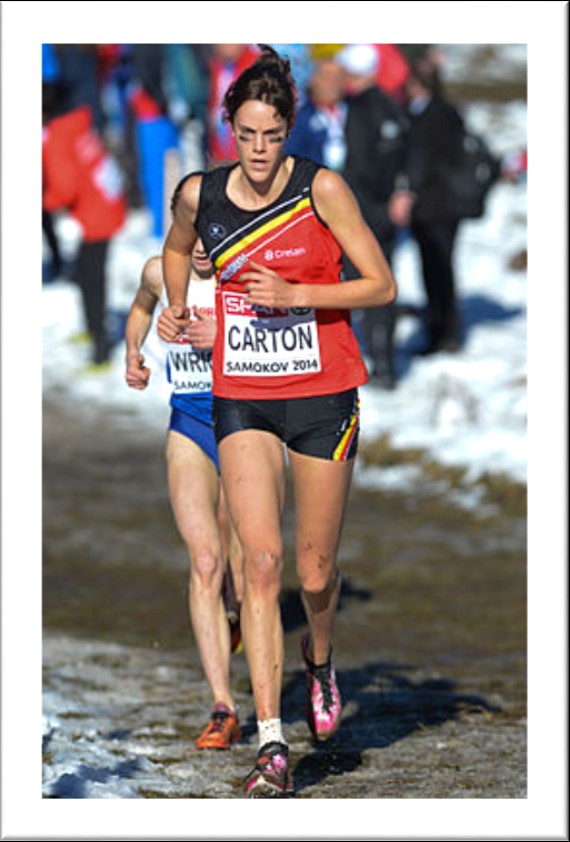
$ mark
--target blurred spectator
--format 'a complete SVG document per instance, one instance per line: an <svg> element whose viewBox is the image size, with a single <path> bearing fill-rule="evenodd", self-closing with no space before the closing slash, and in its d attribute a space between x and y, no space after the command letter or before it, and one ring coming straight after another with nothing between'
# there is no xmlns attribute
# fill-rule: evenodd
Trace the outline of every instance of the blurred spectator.
<svg viewBox="0 0 570 842"><path fill-rule="evenodd" d="M67 272L64 262L63 256L52 213L42 207L42 230L49 253L49 259L43 261L42 270L42 283L49 283L59 278L64 277Z"/></svg>
<svg viewBox="0 0 570 842"><path fill-rule="evenodd" d="M138 181L144 203L151 215L151 232L153 237L160 239L164 236L165 218L167 214L167 197L171 191L166 179L167 157L172 150L177 157L179 148L179 132L169 114L168 101L166 86L167 66L165 44L133 44L131 49L132 75L129 96L131 122L132 146L136 157ZM171 181L176 184L180 176L178 162Z"/></svg>
<svg viewBox="0 0 570 842"><path fill-rule="evenodd" d="M396 189L398 177L405 171L409 122L405 112L392 97L380 90L377 83L378 55L373 44L352 44L344 48L338 55L337 60L345 72L345 87L347 94L347 113L345 129L346 157L343 174L358 199L364 218L376 236L389 263L393 259L397 229L390 215L390 201ZM369 361L371 381L384 388L391 389L395 387L395 373L393 350L396 314L395 304L391 306L354 311L355 329L361 338L363 352ZM345 259L345 275L348 280L357 276L356 269Z"/></svg>
<svg viewBox="0 0 570 842"><path fill-rule="evenodd" d="M460 217L454 205L449 185L449 173L461 162L463 154L464 126L462 117L457 109L443 94L438 66L428 54L411 64L411 72L407 85L411 123L409 163L409 192L401 194L395 201L393 210L401 225L410 225L420 252L423 280L427 301L426 326L428 339L420 354L427 355L443 351L457 351L460 347L460 327L456 296L454 268L454 253Z"/></svg>
<svg viewBox="0 0 570 842"><path fill-rule="evenodd" d="M102 103L101 90L101 62L98 44L42 44L42 80L47 83L57 84L58 96L63 111L71 111L83 105L89 108L94 125L100 137L104 138L106 127L106 118ZM44 281L67 275L69 267L65 266L52 214L44 207L42 211L42 227L50 253L50 261L44 268Z"/></svg>
<svg viewBox="0 0 570 842"><path fill-rule="evenodd" d="M131 101L135 102L139 108L141 113L145 112L153 116L166 114L168 110L165 86L166 60L165 44L132 44L131 49L131 60L134 85L131 95Z"/></svg>
<svg viewBox="0 0 570 842"><path fill-rule="evenodd" d="M206 140L207 156L209 161L218 162L235 160L237 155L230 125L224 118L222 105L225 94L229 86L247 67L253 63L259 54L259 50L254 45L246 44L212 44L212 51L209 61L209 94L207 108L207 129Z"/></svg>
<svg viewBox="0 0 570 842"><path fill-rule="evenodd" d="M335 170L340 170L344 167L346 149L344 135L344 129L347 107L344 101L343 71L339 64L332 59L322 59L317 61L308 82L308 95L305 102L300 108L286 145L286 153L305 157Z"/></svg>
<svg viewBox="0 0 570 842"><path fill-rule="evenodd" d="M204 45L178 44L169 44L165 46L166 56L166 86L169 114L179 133L180 163L181 174L205 168L206 144L205 129L209 88L209 78L207 64L207 57Z"/></svg>
<svg viewBox="0 0 570 842"><path fill-rule="evenodd" d="M271 44L272 47L281 55L289 59L291 66L291 71L297 87L298 95L298 109L302 106L307 99L310 79L312 75L314 67L310 46L306 44Z"/></svg>
<svg viewBox="0 0 570 842"><path fill-rule="evenodd" d="M50 83L57 82L59 75L59 67L55 45L48 43L42 43L42 81Z"/></svg>
<svg viewBox="0 0 570 842"><path fill-rule="evenodd" d="M320 44L309 44L309 54L314 62L317 62L324 59L334 59L340 51L345 45L343 44Z"/></svg>
<svg viewBox="0 0 570 842"><path fill-rule="evenodd" d="M199 45L185 44L166 44L165 49L165 54L167 65L167 80L166 87L169 100L169 110L175 122L182 123L187 120L193 118L205 121L207 109L208 91L208 77L207 58L204 51Z"/></svg>
<svg viewBox="0 0 570 842"><path fill-rule="evenodd" d="M100 96L105 120L105 139L117 152L124 151L126 140L126 134L128 111L128 93L132 75L131 56L131 45L119 44L98 44Z"/></svg>
<svg viewBox="0 0 570 842"><path fill-rule="evenodd" d="M408 64L409 70L413 64L416 68L422 66L436 70L440 76L444 73L445 57L444 52L439 44L425 44L415 43L413 44L401 44L397 45Z"/></svg>
<svg viewBox="0 0 570 842"><path fill-rule="evenodd" d="M381 90L388 94L404 106L406 99L406 84L409 74L409 64L398 44L373 44L378 54L378 66L376 76L377 83Z"/></svg>
<svg viewBox="0 0 570 842"><path fill-rule="evenodd" d="M69 112L82 105L90 106L93 124L100 137L104 136L106 125L105 117L102 105L99 70L99 53L97 44L54 44L58 71L58 81L64 109Z"/></svg>
<svg viewBox="0 0 570 842"><path fill-rule="evenodd" d="M506 181L514 184L526 182L528 175L528 150L525 148L506 155L502 163L502 169L501 176Z"/></svg>
<svg viewBox="0 0 570 842"><path fill-rule="evenodd" d="M85 320L93 345L92 362L96 366L103 364L109 359L110 345L106 323L106 287L107 257L110 241L123 225L126 213L126 205L122 189L122 174L103 146L101 138L94 125L90 108L85 105L69 109L66 89L54 83L43 83L42 186L42 208L49 213L60 211L68 212L80 226L82 237L76 258L73 275L80 288Z"/></svg>
<svg viewBox="0 0 570 842"><path fill-rule="evenodd" d="M42 230L49 253L48 261L43 261L42 270L42 283L48 283L61 276L63 271L63 257L52 214L43 207L42 212ZM42 43L42 83L57 84L59 76L59 67L54 44Z"/></svg>

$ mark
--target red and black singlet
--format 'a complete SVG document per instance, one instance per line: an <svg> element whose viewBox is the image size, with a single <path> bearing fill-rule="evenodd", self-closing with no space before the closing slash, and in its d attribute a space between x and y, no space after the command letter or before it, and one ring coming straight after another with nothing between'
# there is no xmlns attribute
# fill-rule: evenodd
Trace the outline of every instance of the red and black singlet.
<svg viewBox="0 0 570 842"><path fill-rule="evenodd" d="M227 196L228 178L234 165L203 173L196 228L213 263L217 279L216 304L218 331L213 357L214 394L222 397L250 399L292 398L341 392L364 384L367 380L366 368L350 323L350 313L346 310L295 308L285 310L248 305L240 278L250 260L269 267L291 283L341 283L341 249L328 228L318 216L312 200L312 182L319 167L311 161L295 157L291 176L281 195L265 208L251 211L238 208Z"/></svg>

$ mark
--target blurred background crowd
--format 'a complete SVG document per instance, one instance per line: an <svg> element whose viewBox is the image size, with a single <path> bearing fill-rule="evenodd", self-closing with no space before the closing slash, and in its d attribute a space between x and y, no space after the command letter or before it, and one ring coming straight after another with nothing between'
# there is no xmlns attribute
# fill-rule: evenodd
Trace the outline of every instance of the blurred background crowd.
<svg viewBox="0 0 570 842"><path fill-rule="evenodd" d="M222 99L229 85L259 54L257 44L43 44L43 84L43 189L44 281L65 276L76 281L81 291L86 328L93 345L93 367L107 364L112 344L106 325L106 269L109 245L132 209L145 208L150 214L153 237L163 238L168 221L168 202L172 187L183 174L236 159L230 127L223 118ZM482 188L474 203L466 181L459 178L465 155L467 132L460 111L447 96L443 86L445 57L437 44L271 44L290 59L299 94L298 116L287 142L287 152L312 159L342 173L357 196L364 215L390 262L402 237L415 237L420 253L426 306L422 313L426 340L418 352L423 355L460 351L463 339L458 310L453 265L454 249L460 220L483 214L485 193L499 177L516 181L526 176L526 149L505 160L481 159ZM353 323L374 383L385 389L394 389L393 339L399 304L391 307L353 313ZM82 230L81 242L71 266L65 261L53 219L61 212L71 213ZM346 260L343 270L346 281L357 272Z"/></svg>

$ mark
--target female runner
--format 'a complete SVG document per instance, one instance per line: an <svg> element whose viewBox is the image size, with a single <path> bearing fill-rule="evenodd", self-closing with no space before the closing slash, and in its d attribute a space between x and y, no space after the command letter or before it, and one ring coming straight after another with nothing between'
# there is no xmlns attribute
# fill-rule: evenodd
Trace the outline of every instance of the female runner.
<svg viewBox="0 0 570 842"><path fill-rule="evenodd" d="M230 686L230 653L239 647L239 600L241 596L241 551L227 514L226 505L219 481L218 453L212 425L211 350L216 329L214 318L214 279L212 265L199 240L193 249L189 302L193 305L194 317L186 333L164 348L172 391L170 399L171 413L166 450L169 496L178 530L186 545L190 563L188 608L204 672L212 694L212 714L210 720L195 742L198 749L228 749L240 736L238 714ZM156 254L145 262L139 286L129 312L125 329L126 351L125 381L131 389L145 390L151 374L141 350L150 330L156 308L165 299L161 256ZM176 189L173 199L174 207L180 193Z"/></svg>
<svg viewBox="0 0 570 842"><path fill-rule="evenodd" d="M217 278L217 331L213 355L214 425L219 448L222 482L244 555L244 585L241 620L258 724L259 750L256 764L244 782L247 797L285 797L293 793L286 740L281 727L280 710L283 664L283 633L279 603L283 555L281 523L284 502L286 462L290 464L295 498L297 571L309 630L301 644L307 672L309 726L316 740L328 739L340 725L341 702L331 658L333 625L340 589L337 556L360 428L358 388L367 381L367 372L350 325L350 309L391 304L396 296L396 282L373 234L363 220L357 203L341 176L302 158L286 155L283 148L295 117L296 91L288 60L264 46L258 59L233 82L225 97L225 113L235 135L238 162L187 178L164 245L163 259L170 318L177 324L160 335L168 342L187 327L189 314L185 305L191 250L200 236L214 265ZM361 275L353 281L341 283L341 255L344 250Z"/></svg>

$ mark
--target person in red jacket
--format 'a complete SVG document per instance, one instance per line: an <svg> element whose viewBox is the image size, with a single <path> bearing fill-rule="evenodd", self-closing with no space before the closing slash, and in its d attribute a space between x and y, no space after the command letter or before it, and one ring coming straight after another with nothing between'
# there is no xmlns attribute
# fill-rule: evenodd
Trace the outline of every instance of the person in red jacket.
<svg viewBox="0 0 570 842"><path fill-rule="evenodd" d="M395 44L373 44L378 56L378 62L376 76L377 83L381 90L385 92L403 106L406 102L406 83L410 74L410 68L407 60L399 45Z"/></svg>
<svg viewBox="0 0 570 842"><path fill-rule="evenodd" d="M74 278L81 290L86 327L91 336L93 347L92 362L98 366L107 362L110 354L110 344L105 323L106 305L107 256L110 242L123 225L126 215L126 202L124 194L122 174L118 166L107 152L98 133L95 129L90 108L84 105L66 112L62 107L62 100L55 85L47 85L43 91L42 183L42 207L49 212L66 211L77 221L83 234L75 261Z"/></svg>

